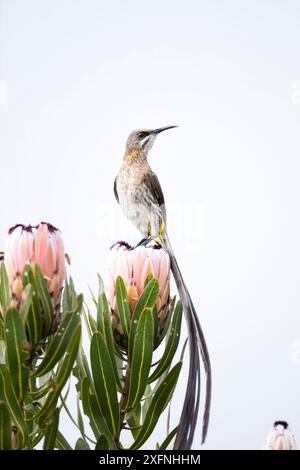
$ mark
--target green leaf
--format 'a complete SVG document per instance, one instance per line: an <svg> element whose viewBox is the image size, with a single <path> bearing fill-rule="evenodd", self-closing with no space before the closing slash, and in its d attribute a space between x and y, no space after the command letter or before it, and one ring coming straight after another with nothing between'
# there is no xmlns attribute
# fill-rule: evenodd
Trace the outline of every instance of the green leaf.
<svg viewBox="0 0 300 470"><path fill-rule="evenodd" d="M24 326L17 310L13 308L9 308L6 313L5 324L5 330L7 353L8 364L12 380L12 383L15 390L18 401L22 402L26 394L29 375L29 368L24 365L24 361L30 356L24 349L26 344L26 335Z"/></svg>
<svg viewBox="0 0 300 470"><path fill-rule="evenodd" d="M141 422L141 403L137 403L139 404L133 409L129 411L126 415L126 420L129 426L132 428L131 431L133 437L135 440L139 432L141 425L140 420Z"/></svg>
<svg viewBox="0 0 300 470"><path fill-rule="evenodd" d="M6 362L6 356L5 358L6 352L5 344L4 340L4 336L2 341L1 339L0 342L0 364L2 364ZM4 327L3 328L4 330Z"/></svg>
<svg viewBox="0 0 300 470"><path fill-rule="evenodd" d="M70 277L71 278L65 280L65 284L63 292L63 298L62 302L63 306L63 311L66 312L73 312L77 305L77 296L72 278Z"/></svg>
<svg viewBox="0 0 300 470"><path fill-rule="evenodd" d="M0 401L4 401L9 409L10 414L13 422L18 429L17 438L18 436L18 444L19 448L23 448L27 441L28 433L27 428L24 422L23 418L17 399L11 380L9 372L7 366L3 364L0 364Z"/></svg>
<svg viewBox="0 0 300 470"><path fill-rule="evenodd" d="M3 342L5 336L4 329L4 322L1 312L0 315L0 342ZM1 352L3 351L0 351L0 363L3 362L2 359Z"/></svg>
<svg viewBox="0 0 300 470"><path fill-rule="evenodd" d="M73 339L77 334L81 327L80 313L82 306L82 296L78 296L78 304L75 312L67 313L64 317L48 348L45 356L41 363L33 375L37 377L41 376L51 371L57 363L62 357L65 353Z"/></svg>
<svg viewBox="0 0 300 470"><path fill-rule="evenodd" d="M60 450L72 450L72 448L61 433L62 432L58 431L56 439L56 443L55 447L59 449Z"/></svg>
<svg viewBox="0 0 300 470"><path fill-rule="evenodd" d="M89 311L88 316L88 325L90 330L91 336L97 331L97 323L96 321L90 313Z"/></svg>
<svg viewBox="0 0 300 470"><path fill-rule="evenodd" d="M85 433L84 424L81 412L79 398L77 393L77 398L76 396L77 402L77 419L78 427L83 438L85 435Z"/></svg>
<svg viewBox="0 0 300 470"><path fill-rule="evenodd" d="M178 347L179 342L180 338L181 327L182 315L182 305L179 301L176 306L171 324L170 330L167 341L165 351L156 368L152 374L149 379L149 383L155 381L171 364Z"/></svg>
<svg viewBox="0 0 300 470"><path fill-rule="evenodd" d="M63 388L71 374L74 363L75 362L80 342L81 330L81 324L73 336L71 341L68 347L67 352L60 364L58 371L55 376L55 388L48 394L47 398L43 407L33 418L34 419L40 418L46 420L50 415L53 411L56 406L57 401Z"/></svg>
<svg viewBox="0 0 300 470"><path fill-rule="evenodd" d="M148 438L156 425L159 418L162 413L163 412L172 396L181 369L182 363L178 362L169 373L166 378L159 387L153 397L143 424L137 438L130 448L132 450L140 448Z"/></svg>
<svg viewBox="0 0 300 470"><path fill-rule="evenodd" d="M107 345L101 333L97 332L92 337L90 354L91 356L91 363L92 373L96 391L96 396L102 413L110 430L114 437L117 437L119 431L120 419L119 407L117 393L117 386L111 361L111 357L107 349Z"/></svg>
<svg viewBox="0 0 300 470"><path fill-rule="evenodd" d="M152 311L154 323L154 348L155 350L160 342L159 339L159 319L157 307L155 304L152 310Z"/></svg>
<svg viewBox="0 0 300 470"><path fill-rule="evenodd" d="M12 428L10 415L6 404L4 402L0 402L0 450L10 450L12 447L11 435L12 433Z"/></svg>
<svg viewBox="0 0 300 470"><path fill-rule="evenodd" d="M11 293L10 289L9 282L4 262L0 262L0 304L3 315L4 317L4 314L9 305L11 297Z"/></svg>
<svg viewBox="0 0 300 470"><path fill-rule="evenodd" d="M159 337L159 344L160 344L166 335L167 331L168 331L171 319L172 318L175 305L176 301L176 295L170 302L167 308L167 312L165 317L162 329L160 332Z"/></svg>
<svg viewBox="0 0 300 470"><path fill-rule="evenodd" d="M97 327L98 331L102 334L107 346L107 350L109 353L110 357L116 384L119 391L121 391L122 387L119 376L115 355L115 344L112 329L112 325L111 316L107 300L104 291L103 282L99 275L99 294L98 299L97 322Z"/></svg>
<svg viewBox="0 0 300 470"><path fill-rule="evenodd" d="M133 315L131 323L130 335L128 352L130 365L131 364L134 341L135 336L138 322L140 316L144 309L147 308L152 309L156 301L159 290L159 286L157 280L153 278L154 279L150 280L144 289L136 305Z"/></svg>
<svg viewBox="0 0 300 470"><path fill-rule="evenodd" d="M100 407L95 395L90 394L90 389L91 385L89 381L88 377L84 377L81 383L81 396L84 414L88 417L90 421L90 425L97 440L103 434L106 438L110 449L116 449L115 442L103 416L102 415Z"/></svg>
<svg viewBox="0 0 300 470"><path fill-rule="evenodd" d="M29 313L32 302L33 295L34 291L31 285L29 284L25 287L24 292L24 294L25 298L21 306L20 311L20 317L24 325L25 325L27 320L28 314Z"/></svg>
<svg viewBox="0 0 300 470"><path fill-rule="evenodd" d="M149 383L146 387L144 395L142 407L141 412L141 417L142 423L144 420L150 405L154 392L153 392L150 384Z"/></svg>
<svg viewBox="0 0 300 470"><path fill-rule="evenodd" d="M153 279L153 274L150 272L147 276L144 282L144 288L146 287L149 282L149 281Z"/></svg>
<svg viewBox="0 0 300 470"><path fill-rule="evenodd" d="M42 330L41 311L39 299L37 294L37 290L35 278L32 269L30 265L26 265L23 271L23 275L22 279L24 289L29 283L32 287L32 302L28 313L27 318L26 324L28 328L29 337L32 348L34 348L40 342L42 334Z"/></svg>
<svg viewBox="0 0 300 470"><path fill-rule="evenodd" d="M99 438L95 447L95 450L109 450L109 447L108 442L105 436L102 434Z"/></svg>
<svg viewBox="0 0 300 470"><path fill-rule="evenodd" d="M57 407L53 414L53 416L50 422L47 427L43 448L45 450L53 450L55 447L56 442L57 438L59 421L59 415L60 411Z"/></svg>
<svg viewBox="0 0 300 470"><path fill-rule="evenodd" d="M87 443L84 439L80 437L77 441L75 445L75 450L90 450L90 449Z"/></svg>
<svg viewBox="0 0 300 470"><path fill-rule="evenodd" d="M35 401L40 400L55 386L54 381L55 380L49 380L49 381L48 385L44 386L41 387L29 392L28 393L32 399L33 400Z"/></svg>
<svg viewBox="0 0 300 470"><path fill-rule="evenodd" d="M166 450L169 445L174 437L175 437L178 429L178 426L176 426L169 434L160 446L159 445L159 450Z"/></svg>
<svg viewBox="0 0 300 470"><path fill-rule="evenodd" d="M83 379L85 378L83 377L88 377L90 384L92 383L92 377L89 366L88 361L83 348L82 345L79 348L77 357L76 361L77 373L73 374L78 378L79 386L78 391L80 391L80 387ZM76 372L76 368L75 371L73 372Z"/></svg>
<svg viewBox="0 0 300 470"><path fill-rule="evenodd" d="M141 314L138 322L136 334L134 340L132 355L129 392L126 409L134 408L138 404L144 393L148 380L149 373L151 365L153 349L153 340L154 328L152 312L149 308L145 308Z"/></svg>
<svg viewBox="0 0 300 470"><path fill-rule="evenodd" d="M116 282L116 298L118 313L120 319L123 335L128 339L130 331L130 322L131 320L130 315L130 311L128 297L125 285L123 280L121 276L118 276Z"/></svg>
<svg viewBox="0 0 300 470"><path fill-rule="evenodd" d="M50 296L48 290L47 285L40 267L38 264L35 264L35 275L37 291L42 306L43 316L44 321L43 334L46 336L51 332L53 320L53 308Z"/></svg>

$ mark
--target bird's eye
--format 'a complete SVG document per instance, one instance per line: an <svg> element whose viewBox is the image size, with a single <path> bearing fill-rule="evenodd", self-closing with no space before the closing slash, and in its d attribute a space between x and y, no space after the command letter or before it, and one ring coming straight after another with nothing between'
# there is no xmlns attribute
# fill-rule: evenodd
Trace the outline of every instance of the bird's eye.
<svg viewBox="0 0 300 470"><path fill-rule="evenodd" d="M142 131L143 132L139 132L138 136L141 140L142 139L148 136L148 132Z"/></svg>

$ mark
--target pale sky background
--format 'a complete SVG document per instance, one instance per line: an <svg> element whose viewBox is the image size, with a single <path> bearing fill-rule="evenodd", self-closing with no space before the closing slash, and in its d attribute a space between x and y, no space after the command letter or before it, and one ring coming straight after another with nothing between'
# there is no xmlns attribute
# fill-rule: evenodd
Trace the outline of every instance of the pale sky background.
<svg viewBox="0 0 300 470"><path fill-rule="evenodd" d="M7 228L18 222L35 224L42 220L50 221L62 230L66 248L72 259L71 272L78 290L88 292L87 286L96 287L96 272L105 273L107 249L116 239L138 241L139 237L119 211L113 198L112 183L121 163L125 140L132 129L177 124L179 128L160 135L151 153L150 161L162 184L169 213L169 232L180 264L200 316L210 350L213 370L213 399L206 449L260 449L275 419L286 419L300 442L300 228L299 213L300 191L299 179L300 165L300 3L296 1L170 0L145 2L140 0L43 0L1 0L0 8L0 248L4 244ZM71 442L78 435L66 417L62 426ZM179 411L184 387L182 380L175 398L174 421ZM164 437L164 426L160 423L154 442ZM193 446L200 447L200 424Z"/></svg>

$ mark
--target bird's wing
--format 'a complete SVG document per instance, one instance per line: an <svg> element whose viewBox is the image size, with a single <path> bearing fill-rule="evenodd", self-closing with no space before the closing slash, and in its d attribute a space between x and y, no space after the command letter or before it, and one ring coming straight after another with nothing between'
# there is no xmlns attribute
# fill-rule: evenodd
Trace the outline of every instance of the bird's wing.
<svg viewBox="0 0 300 470"><path fill-rule="evenodd" d="M165 202L163 192L158 178L155 173L151 171L151 172L146 175L144 182L149 191L148 194L152 204L159 207L159 211L158 212L160 220L159 223L159 229L162 223L166 224L166 213Z"/></svg>
<svg viewBox="0 0 300 470"><path fill-rule="evenodd" d="M114 188L114 194L117 201L119 204L119 198L117 188L117 176L114 181L113 190Z"/></svg>
<svg viewBox="0 0 300 470"><path fill-rule="evenodd" d="M158 178L154 172L151 172L149 180L150 189L153 196L154 196L155 202L156 203L160 205L164 205L165 203L163 192Z"/></svg>

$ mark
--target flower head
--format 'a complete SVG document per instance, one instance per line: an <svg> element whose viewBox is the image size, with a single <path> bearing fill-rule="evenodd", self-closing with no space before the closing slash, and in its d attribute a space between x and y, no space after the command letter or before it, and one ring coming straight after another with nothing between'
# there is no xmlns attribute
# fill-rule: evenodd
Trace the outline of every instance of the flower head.
<svg viewBox="0 0 300 470"><path fill-rule="evenodd" d="M273 429L269 435L266 443L264 447L265 450L296 450L296 445L294 437L289 429L288 423L284 421L276 421L274 424Z"/></svg>
<svg viewBox="0 0 300 470"><path fill-rule="evenodd" d="M108 271L106 287L106 292L109 305L114 316L118 317L116 302L116 280L118 276L122 276L127 292L131 315L144 288L145 281L150 274L158 281L159 287L159 291L156 304L160 325L162 326L168 311L170 292L170 259L168 254L160 245L148 246L139 246L133 249L126 242L119 242L111 247L108 260Z"/></svg>
<svg viewBox="0 0 300 470"><path fill-rule="evenodd" d="M26 226L19 224L11 228L9 231L4 258L9 281L14 298L17 300L21 299L23 289L22 284L22 275L24 268L27 264L33 266L38 263L46 281L49 292L55 307L59 299L61 290L65 274L65 258L63 242L59 230L49 223L43 222L36 226Z"/></svg>

